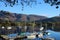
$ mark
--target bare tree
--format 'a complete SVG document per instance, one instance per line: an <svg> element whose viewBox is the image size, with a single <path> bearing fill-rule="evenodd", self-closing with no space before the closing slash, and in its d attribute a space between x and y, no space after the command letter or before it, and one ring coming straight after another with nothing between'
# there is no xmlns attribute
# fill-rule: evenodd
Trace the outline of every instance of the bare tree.
<svg viewBox="0 0 60 40"><path fill-rule="evenodd" d="M21 6L22 4L22 8L23 8L25 4L29 6L33 4L33 3L37 4L39 2L36 0L0 0L0 2L3 2L7 8L7 4L8 5L12 7L15 5L20 3ZM60 2L60 0L43 0L44 2L50 4L52 6L56 5L56 8L59 8ZM41 1L42 0L40 0L40 1Z"/></svg>

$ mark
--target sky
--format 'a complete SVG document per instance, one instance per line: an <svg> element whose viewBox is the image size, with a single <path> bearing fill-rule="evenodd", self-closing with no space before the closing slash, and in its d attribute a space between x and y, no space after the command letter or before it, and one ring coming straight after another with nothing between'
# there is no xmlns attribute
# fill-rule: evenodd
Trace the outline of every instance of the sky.
<svg viewBox="0 0 60 40"><path fill-rule="evenodd" d="M3 3L0 2L0 10L8 11L13 13L22 14L31 15L29 14L35 15L39 15L49 17L59 16L60 12L60 8L56 9L55 6L50 6L50 5L43 2L43 0L37 0L42 2L40 3L42 4L36 4L38 5L33 4L32 7L26 6L24 6L24 10L22 12L21 8L22 10L22 6L20 5L15 5L12 7L9 6L5 7Z"/></svg>

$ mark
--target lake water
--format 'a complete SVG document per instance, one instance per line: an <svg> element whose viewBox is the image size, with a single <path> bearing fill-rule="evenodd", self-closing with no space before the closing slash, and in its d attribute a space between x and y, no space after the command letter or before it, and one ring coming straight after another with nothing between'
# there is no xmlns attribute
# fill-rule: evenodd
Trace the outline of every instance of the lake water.
<svg viewBox="0 0 60 40"><path fill-rule="evenodd" d="M50 31L52 30L46 30L51 34L48 36L55 38L56 40L60 40L60 32Z"/></svg>
<svg viewBox="0 0 60 40"><path fill-rule="evenodd" d="M50 33L48 36L52 38L55 38L55 40L60 40L60 32L56 32L51 30L48 30L46 31ZM47 37L46 35L45 37Z"/></svg>
<svg viewBox="0 0 60 40"><path fill-rule="evenodd" d="M56 39L54 40L60 40L60 32L56 32L51 30L47 30L48 33L49 31L50 35L47 36L51 37ZM12 34L8 35L8 37L14 37L18 35L16 34Z"/></svg>

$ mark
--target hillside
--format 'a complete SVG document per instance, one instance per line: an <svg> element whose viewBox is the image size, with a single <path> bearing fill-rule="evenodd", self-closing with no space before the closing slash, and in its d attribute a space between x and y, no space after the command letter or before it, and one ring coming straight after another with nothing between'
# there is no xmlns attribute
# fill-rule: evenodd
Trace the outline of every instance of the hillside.
<svg viewBox="0 0 60 40"><path fill-rule="evenodd" d="M53 30L58 31L60 31L60 16L56 16L56 17L49 18L41 20L35 21L38 23L40 23L45 24L43 23L47 24L47 28L51 27L50 28L51 30L53 26Z"/></svg>
<svg viewBox="0 0 60 40"><path fill-rule="evenodd" d="M12 13L5 11L0 11L0 19L4 20L15 21L35 21L33 20L37 21L35 20L41 20L46 18L48 18L44 16L32 15L28 15L22 14Z"/></svg>

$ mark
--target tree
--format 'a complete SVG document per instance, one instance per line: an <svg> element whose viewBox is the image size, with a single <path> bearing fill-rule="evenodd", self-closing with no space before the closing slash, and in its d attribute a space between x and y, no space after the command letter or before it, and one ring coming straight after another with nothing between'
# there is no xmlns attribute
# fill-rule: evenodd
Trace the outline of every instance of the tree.
<svg viewBox="0 0 60 40"><path fill-rule="evenodd" d="M15 5L19 5L18 4L22 5L22 11L24 7L24 5L26 5L30 6L34 3L37 4L39 2L36 0L0 0L0 2L3 2L7 8L7 4L8 5L12 7ZM43 0L44 2L50 4L51 6L56 5L56 8L59 8L60 2L60 0Z"/></svg>
<svg viewBox="0 0 60 40"><path fill-rule="evenodd" d="M60 2L60 0L44 0L46 4L47 3L50 4L52 6L56 5L56 8L59 8Z"/></svg>

